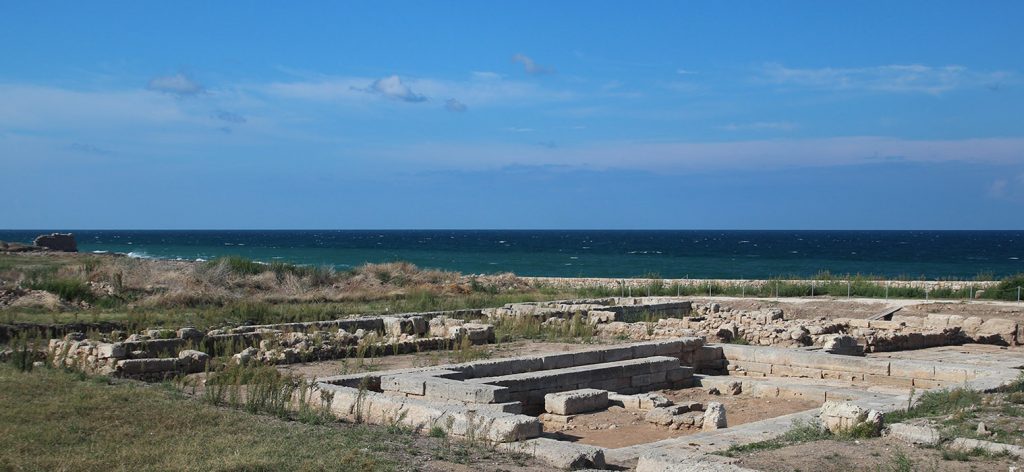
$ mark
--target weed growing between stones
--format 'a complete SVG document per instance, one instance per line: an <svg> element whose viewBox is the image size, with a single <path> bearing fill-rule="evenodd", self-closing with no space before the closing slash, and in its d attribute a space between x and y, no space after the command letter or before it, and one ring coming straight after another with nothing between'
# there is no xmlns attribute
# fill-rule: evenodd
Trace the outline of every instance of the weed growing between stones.
<svg viewBox="0 0 1024 472"><path fill-rule="evenodd" d="M897 423L915 418L955 414L963 414L981 402L981 396L979 392L964 388L956 388L925 392L914 405L910 406L907 410L898 410L885 415L886 422Z"/></svg>
<svg viewBox="0 0 1024 472"><path fill-rule="evenodd" d="M271 366L244 366L230 363L214 371L207 372L202 400L209 404L242 409L251 413L268 414L282 418L290 418L294 416L307 422L322 423L327 421L330 402L330 397L316 390L312 383L292 374L283 374ZM318 406L311 405L311 399L313 394L322 395L317 401Z"/></svg>
<svg viewBox="0 0 1024 472"><path fill-rule="evenodd" d="M742 445L735 445L726 450L716 453L725 456L732 457L739 454L760 451L777 449L796 444L833 438L820 422L814 421L802 421L798 420L793 422L791 429L782 435L776 438Z"/></svg>
<svg viewBox="0 0 1024 472"><path fill-rule="evenodd" d="M509 316L501 318L494 323L496 336L500 342L510 341L520 339L544 340L548 342L590 343L596 332L596 328L587 322L580 313L576 313L569 319L565 319L549 322L545 322L537 317L529 316Z"/></svg>
<svg viewBox="0 0 1024 472"><path fill-rule="evenodd" d="M914 472L921 469L916 468L914 462L901 450L897 449L893 454L888 463L880 465L876 467L876 472Z"/></svg>

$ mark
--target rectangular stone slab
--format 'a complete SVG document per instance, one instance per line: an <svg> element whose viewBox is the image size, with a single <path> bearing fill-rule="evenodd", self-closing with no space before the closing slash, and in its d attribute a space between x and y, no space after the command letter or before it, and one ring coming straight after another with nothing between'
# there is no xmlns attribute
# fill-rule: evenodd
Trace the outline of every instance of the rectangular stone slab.
<svg viewBox="0 0 1024 472"><path fill-rule="evenodd" d="M560 415L570 415L605 409L609 404L608 393L606 390L590 389L580 389L570 391L546 394L544 397L545 411Z"/></svg>

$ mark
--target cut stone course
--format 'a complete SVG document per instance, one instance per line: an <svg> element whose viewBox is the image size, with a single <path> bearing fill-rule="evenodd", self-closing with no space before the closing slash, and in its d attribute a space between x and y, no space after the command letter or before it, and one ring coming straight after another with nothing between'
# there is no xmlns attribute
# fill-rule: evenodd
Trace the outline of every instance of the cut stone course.
<svg viewBox="0 0 1024 472"><path fill-rule="evenodd" d="M545 407L545 411L560 415L570 415L605 409L609 406L608 392L604 390L592 389L581 389L547 394L544 397Z"/></svg>

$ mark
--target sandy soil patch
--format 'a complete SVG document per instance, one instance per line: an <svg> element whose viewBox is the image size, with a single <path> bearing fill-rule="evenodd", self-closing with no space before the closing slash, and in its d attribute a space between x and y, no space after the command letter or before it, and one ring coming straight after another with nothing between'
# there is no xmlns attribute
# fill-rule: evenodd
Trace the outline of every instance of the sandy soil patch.
<svg viewBox="0 0 1024 472"><path fill-rule="evenodd" d="M606 410L574 416L568 425L545 424L545 432L552 438L611 448L618 448L694 434L702 430L695 428L674 430L668 427L651 424L644 420L644 412L632 411L614 406ZM716 401L725 405L729 427L820 407L820 402L797 399L765 399L744 395L731 396L725 395L709 395L704 389L691 388L657 392L677 403L697 401L705 405L709 402Z"/></svg>

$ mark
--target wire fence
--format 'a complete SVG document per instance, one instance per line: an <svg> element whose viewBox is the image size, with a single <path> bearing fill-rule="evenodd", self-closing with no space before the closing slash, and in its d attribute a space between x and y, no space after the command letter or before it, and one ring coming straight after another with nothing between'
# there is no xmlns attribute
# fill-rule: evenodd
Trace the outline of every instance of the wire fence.
<svg viewBox="0 0 1024 472"><path fill-rule="evenodd" d="M654 280L617 280L615 285L602 284L575 288L580 297L631 296L720 296L763 298L814 297L900 299L975 300L996 300L1021 302L1024 285L1015 285L1004 283L975 283L965 282L957 285L892 283L887 281L848 279L808 280L776 280L739 282L714 280L677 282Z"/></svg>

